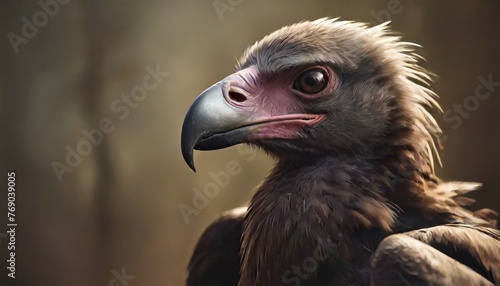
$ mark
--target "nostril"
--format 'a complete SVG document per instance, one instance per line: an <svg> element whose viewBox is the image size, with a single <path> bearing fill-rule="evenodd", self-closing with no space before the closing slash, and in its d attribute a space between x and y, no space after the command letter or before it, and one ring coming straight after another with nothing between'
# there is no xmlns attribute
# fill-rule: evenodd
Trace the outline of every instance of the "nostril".
<svg viewBox="0 0 500 286"><path fill-rule="evenodd" d="M230 99L236 102L243 102L247 100L247 98L244 94L234 91L229 91L229 93L228 94Z"/></svg>

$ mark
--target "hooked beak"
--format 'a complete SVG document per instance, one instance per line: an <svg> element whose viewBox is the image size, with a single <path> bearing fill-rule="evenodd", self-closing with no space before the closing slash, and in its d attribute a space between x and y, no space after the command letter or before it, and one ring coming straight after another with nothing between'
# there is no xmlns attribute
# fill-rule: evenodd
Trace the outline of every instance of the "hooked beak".
<svg viewBox="0 0 500 286"><path fill-rule="evenodd" d="M237 80L230 76L207 89L197 97L187 113L183 123L181 139L181 147L184 160L194 172L193 150L212 150L224 148L241 143L254 143L269 139L296 139L300 137L299 132L304 126L312 125L324 119L324 115L314 114L294 113L284 104L277 104L277 107L270 108L269 104L258 100L261 96L270 96L266 94L252 93L239 88ZM242 69L241 73L254 72L250 67L247 71ZM277 95L275 90L273 96ZM236 92L238 97L234 98Z"/></svg>
<svg viewBox="0 0 500 286"><path fill-rule="evenodd" d="M244 114L228 103L225 99L223 94L227 91L227 86L223 82L219 82L206 90L197 97L189 109L184 120L181 138L181 148L184 159L191 169L195 171L193 156L193 149L202 150L212 150L224 148L243 142L245 136L248 131L244 128L239 128L248 116Z"/></svg>

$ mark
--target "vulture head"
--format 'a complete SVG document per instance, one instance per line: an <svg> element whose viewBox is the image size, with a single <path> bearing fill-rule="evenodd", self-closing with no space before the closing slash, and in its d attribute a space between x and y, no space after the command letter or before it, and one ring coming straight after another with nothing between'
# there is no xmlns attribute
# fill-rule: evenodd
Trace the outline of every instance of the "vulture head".
<svg viewBox="0 0 500 286"><path fill-rule="evenodd" d="M364 156L377 156L376 151L390 142L400 141L411 136L419 137L414 147L422 154L424 160L432 161L432 149L439 133L439 128L424 106L437 107L433 93L423 86L430 80L428 74L416 64L418 57L413 52L414 44L401 41L387 29L387 23L369 28L365 24L331 19L321 19L285 27L267 36L247 49L237 65L235 72L206 90L197 98L189 110L185 119L182 134L182 152L185 160L194 171L193 149L208 150L223 148L240 143L248 143L259 146L280 159L312 159L349 153Z"/></svg>

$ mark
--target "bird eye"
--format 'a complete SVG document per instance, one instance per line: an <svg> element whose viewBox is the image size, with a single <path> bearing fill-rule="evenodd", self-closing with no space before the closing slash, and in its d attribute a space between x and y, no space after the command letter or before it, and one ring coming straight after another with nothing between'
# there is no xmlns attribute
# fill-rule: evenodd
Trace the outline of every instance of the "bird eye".
<svg viewBox="0 0 500 286"><path fill-rule="evenodd" d="M308 70L301 74L296 80L294 84L294 89L295 89L305 94L316 94L320 92L325 89L328 83L328 76L327 72L322 69L318 68L315 68Z"/></svg>

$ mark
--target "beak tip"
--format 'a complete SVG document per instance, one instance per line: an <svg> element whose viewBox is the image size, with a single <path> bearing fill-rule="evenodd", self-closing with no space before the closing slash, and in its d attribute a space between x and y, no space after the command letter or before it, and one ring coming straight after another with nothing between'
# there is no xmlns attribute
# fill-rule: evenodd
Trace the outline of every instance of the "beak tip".
<svg viewBox="0 0 500 286"><path fill-rule="evenodd" d="M194 164L193 155L193 149L191 148L190 147L189 151L183 150L183 156L184 160L189 167L196 173L196 169Z"/></svg>
<svg viewBox="0 0 500 286"><path fill-rule="evenodd" d="M192 161L188 163L189 167L193 170L194 173L196 173L196 169L194 165L194 162Z"/></svg>

